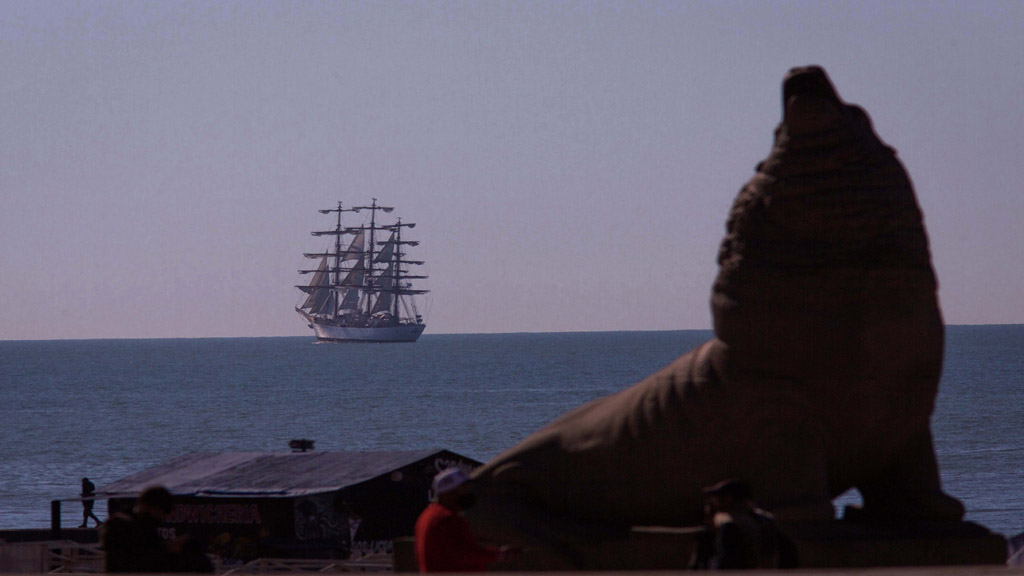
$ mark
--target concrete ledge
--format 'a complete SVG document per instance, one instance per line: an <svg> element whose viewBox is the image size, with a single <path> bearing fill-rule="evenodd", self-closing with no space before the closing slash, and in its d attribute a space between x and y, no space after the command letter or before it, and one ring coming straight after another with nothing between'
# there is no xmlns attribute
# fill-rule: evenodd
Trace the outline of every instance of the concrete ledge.
<svg viewBox="0 0 1024 576"><path fill-rule="evenodd" d="M782 526L796 545L800 570L815 569L905 567L974 566L972 570L951 573L978 573L981 566L1005 566L1007 559L1007 540L979 525L967 522L872 524L852 523L839 520L833 522ZM535 572L568 570L605 571L685 570L693 554L701 528L634 527L625 538L604 540L576 546L571 550L528 549L494 566L494 571ZM394 567L396 572L415 572L414 538L395 540Z"/></svg>
<svg viewBox="0 0 1024 576"><path fill-rule="evenodd" d="M785 531L797 545L800 568L832 568L922 566L1005 565L1007 561L1007 544L1005 538L971 522L938 522L860 523L839 521L826 523L785 526Z"/></svg>

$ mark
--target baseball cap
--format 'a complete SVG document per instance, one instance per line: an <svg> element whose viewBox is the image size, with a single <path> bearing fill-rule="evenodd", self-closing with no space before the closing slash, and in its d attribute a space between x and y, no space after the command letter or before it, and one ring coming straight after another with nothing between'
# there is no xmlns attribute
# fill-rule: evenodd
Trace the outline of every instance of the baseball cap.
<svg viewBox="0 0 1024 576"><path fill-rule="evenodd" d="M467 482L469 478L463 470L457 467L452 467L442 471L435 476L432 483L432 488L435 495L440 495L455 489Z"/></svg>
<svg viewBox="0 0 1024 576"><path fill-rule="evenodd" d="M751 498L751 492L748 485L742 480L735 478L730 478L704 488L702 491L705 496L717 495L731 497L738 500L745 500Z"/></svg>

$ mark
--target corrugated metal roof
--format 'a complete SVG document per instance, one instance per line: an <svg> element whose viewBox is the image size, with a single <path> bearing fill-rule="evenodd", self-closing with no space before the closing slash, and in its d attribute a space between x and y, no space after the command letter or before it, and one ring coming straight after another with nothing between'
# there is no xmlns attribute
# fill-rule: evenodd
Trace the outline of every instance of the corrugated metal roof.
<svg viewBox="0 0 1024 576"><path fill-rule="evenodd" d="M186 455L99 488L98 496L132 496L153 485L162 485L176 495L277 496L283 497L333 491L360 483L445 451L436 449L432 450L374 452L316 452L273 453L257 452L233 453L194 453Z"/></svg>

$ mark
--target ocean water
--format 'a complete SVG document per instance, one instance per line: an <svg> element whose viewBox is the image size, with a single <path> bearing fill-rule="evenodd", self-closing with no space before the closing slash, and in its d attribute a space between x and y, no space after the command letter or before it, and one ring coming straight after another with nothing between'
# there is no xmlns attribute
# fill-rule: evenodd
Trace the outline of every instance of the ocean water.
<svg viewBox="0 0 1024 576"><path fill-rule="evenodd" d="M581 404L629 386L712 336L710 331L673 331L490 335L426 335L412 345L316 344L309 337L214 339L36 341L0 341L0 528L41 528L49 525L49 501L77 495L80 477L87 476L100 486L177 456L194 451L285 451L290 438L314 438L318 450L369 450L446 448L485 462L555 417ZM1024 531L1024 326L948 326L944 373L932 426L945 489L968 506L968 518L1009 536ZM80 523L80 506L64 505L63 525ZM859 500L852 492L837 500L838 507Z"/></svg>

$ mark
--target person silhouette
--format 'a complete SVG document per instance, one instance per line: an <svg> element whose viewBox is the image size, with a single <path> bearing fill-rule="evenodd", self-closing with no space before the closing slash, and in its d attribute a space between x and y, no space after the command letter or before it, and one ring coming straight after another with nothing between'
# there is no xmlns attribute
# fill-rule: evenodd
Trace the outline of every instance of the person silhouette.
<svg viewBox="0 0 1024 576"><path fill-rule="evenodd" d="M87 477L83 477L81 481L81 491L83 510L83 522L79 528L86 528L90 517L95 521L97 526L103 524L93 512L94 502L92 498L95 494L95 484L90 481Z"/></svg>
<svg viewBox="0 0 1024 576"><path fill-rule="evenodd" d="M163 572L212 573L214 569L201 542L188 536L179 536L166 542L160 533L160 527L170 517L174 507L174 496L163 486L153 485L142 491L129 514L121 512L112 514L101 530L100 543L105 552L105 568L107 573L158 573Z"/></svg>
<svg viewBox="0 0 1024 576"><path fill-rule="evenodd" d="M748 485L740 479L730 478L703 489L706 502L705 511L708 534L698 551L698 558L692 563L692 567L715 570L796 568L798 564L796 546L778 527L772 515L756 506Z"/></svg>
<svg viewBox="0 0 1024 576"><path fill-rule="evenodd" d="M482 545L478 542L462 512L473 506L473 495L468 489L469 476L456 466L437 473L432 484L433 500L419 517L415 525L415 552L420 573L439 572L484 572L490 564L500 560L508 553L519 553L518 549L507 546L495 547Z"/></svg>

